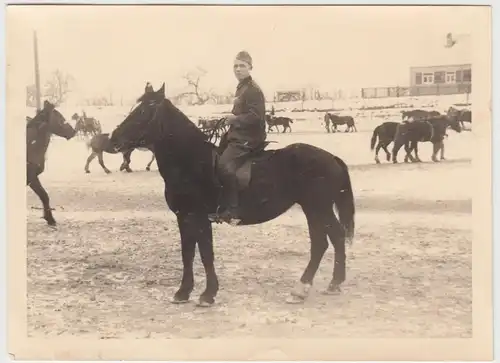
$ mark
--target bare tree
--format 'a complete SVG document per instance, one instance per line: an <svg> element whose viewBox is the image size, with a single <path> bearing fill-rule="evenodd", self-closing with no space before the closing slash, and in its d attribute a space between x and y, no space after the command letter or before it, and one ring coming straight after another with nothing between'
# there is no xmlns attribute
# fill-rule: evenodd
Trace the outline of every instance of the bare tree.
<svg viewBox="0 0 500 363"><path fill-rule="evenodd" d="M43 95L46 99L53 103L57 106L64 102L66 99L67 94L71 91L74 82L74 78L70 75L64 73L58 69L52 73L50 78L46 82L44 86Z"/></svg>
<svg viewBox="0 0 500 363"><path fill-rule="evenodd" d="M207 73L207 71L201 67L197 67L197 69L189 72L182 77L187 83L188 91L183 92L175 97L179 100L188 96L193 96L194 100L189 103L196 105L202 105L206 103L210 100L215 100L216 96L212 89L205 91L201 88L200 84L202 79Z"/></svg>

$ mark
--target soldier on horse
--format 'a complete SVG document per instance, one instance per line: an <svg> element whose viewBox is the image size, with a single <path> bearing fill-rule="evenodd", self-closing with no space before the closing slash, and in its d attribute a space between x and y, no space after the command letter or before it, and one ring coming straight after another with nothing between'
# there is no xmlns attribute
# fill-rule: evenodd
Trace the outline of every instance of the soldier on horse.
<svg viewBox="0 0 500 363"><path fill-rule="evenodd" d="M253 67L253 59L247 51L240 51L235 58L233 68L235 76L239 82L236 90L232 113L225 122L230 126L221 143L227 142L227 145L220 158L217 171L221 179L228 206L221 214L212 215L210 219L221 219L228 223L237 222L238 218L238 184L236 172L251 152L260 146L267 139L265 116L265 98L262 91L250 74Z"/></svg>

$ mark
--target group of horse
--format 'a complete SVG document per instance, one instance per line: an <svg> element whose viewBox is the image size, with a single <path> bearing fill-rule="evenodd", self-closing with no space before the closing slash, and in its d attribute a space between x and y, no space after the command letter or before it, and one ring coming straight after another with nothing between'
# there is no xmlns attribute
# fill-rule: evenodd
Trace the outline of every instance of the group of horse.
<svg viewBox="0 0 500 363"><path fill-rule="evenodd" d="M165 83L160 89L144 93L138 103L111 133L95 133L89 144L104 169L101 152L122 153L128 161L122 168L128 171L131 151L137 148L145 148L152 151L157 162L160 177L164 180L164 197L167 205L176 216L179 230L183 268L181 283L171 302L178 304L188 302L194 287L193 259L198 245L206 277L206 287L199 297L198 306L208 307L214 304L219 285L214 263L214 246L211 215L225 207L223 187L215 170L220 156L227 146L224 136L219 144L212 142L213 130L203 130L194 123L165 96ZM341 158L321 148L305 143L293 143L281 148L266 150L271 141L265 141L252 152L241 168L247 172L245 177L239 176L240 188L239 225L257 225L271 220L283 214L294 204L298 204L306 216L311 246L309 261L298 283L286 301L290 303L303 303L308 296L315 276L330 240L335 252L331 281L325 290L325 294L338 294L346 276L346 243L352 243L355 226L355 202L348 166ZM27 184L39 197L43 205L43 217L50 226L56 225L47 193L40 182L39 176L44 170L45 156L52 134L69 139L78 133L49 101L45 101L43 109L27 122ZM422 141L425 135L431 141L446 132L446 128L458 126L458 117L445 115L399 123L391 140L404 140L402 144ZM390 133L391 127L379 125L374 132L381 140L389 140L385 135ZM426 124L427 133L413 131L423 129ZM213 124L219 127L223 120Z"/></svg>
<svg viewBox="0 0 500 363"><path fill-rule="evenodd" d="M373 131L370 143L370 147L372 151L375 149L375 161L378 165L380 161L378 154L381 148L386 152L386 160L391 162L391 155L393 163L398 163L397 154L403 145L406 153L404 160L406 162L421 162L418 153L418 142L431 142L433 145L432 161L437 162L437 154L440 150L440 159L445 161L444 150L444 140L447 135L447 129L450 128L458 133L462 131L465 122L472 123L471 111L466 109L459 110L451 106L444 115L436 111L428 111L419 109L408 111L402 111L402 122L385 122L377 126ZM391 154L387 148L392 142L394 144Z"/></svg>

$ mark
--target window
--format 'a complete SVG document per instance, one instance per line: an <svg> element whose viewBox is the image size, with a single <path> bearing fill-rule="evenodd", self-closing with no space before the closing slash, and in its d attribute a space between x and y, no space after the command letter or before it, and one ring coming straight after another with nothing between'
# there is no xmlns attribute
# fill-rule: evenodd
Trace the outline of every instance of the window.
<svg viewBox="0 0 500 363"><path fill-rule="evenodd" d="M420 72L416 73L415 78L415 82L417 85L422 84L422 74L423 73Z"/></svg>
<svg viewBox="0 0 500 363"><path fill-rule="evenodd" d="M463 71L463 82L471 82L471 69L466 69L464 70Z"/></svg>
<svg viewBox="0 0 500 363"><path fill-rule="evenodd" d="M455 81L458 83L461 83L462 81L462 72L461 70L457 70L456 73L456 77Z"/></svg>
<svg viewBox="0 0 500 363"><path fill-rule="evenodd" d="M445 72L443 71L437 71L435 72L434 73L434 81L436 84L440 83L444 83L445 81Z"/></svg>
<svg viewBox="0 0 500 363"><path fill-rule="evenodd" d="M424 73L423 76L423 84L433 84L434 82L434 74L432 73Z"/></svg>
<svg viewBox="0 0 500 363"><path fill-rule="evenodd" d="M456 75L456 73L454 72L446 72L446 83L455 83Z"/></svg>

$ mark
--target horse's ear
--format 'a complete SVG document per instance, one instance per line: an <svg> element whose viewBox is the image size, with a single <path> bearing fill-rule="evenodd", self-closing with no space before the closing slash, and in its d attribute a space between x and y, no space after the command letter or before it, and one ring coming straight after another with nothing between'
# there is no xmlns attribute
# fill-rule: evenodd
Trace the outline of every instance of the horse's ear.
<svg viewBox="0 0 500 363"><path fill-rule="evenodd" d="M50 110L54 108L54 104L53 106L49 101L45 100L44 103L44 107L42 108Z"/></svg>
<svg viewBox="0 0 500 363"><path fill-rule="evenodd" d="M162 86L160 88L157 92L157 93L162 95L165 96L165 82L163 82Z"/></svg>

